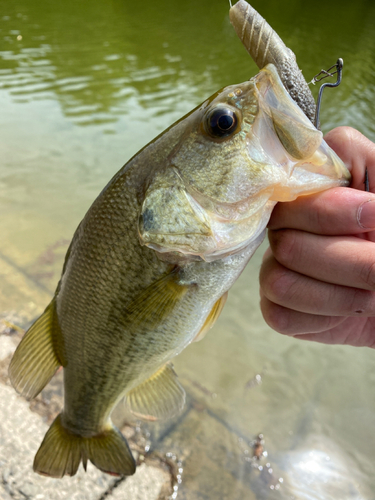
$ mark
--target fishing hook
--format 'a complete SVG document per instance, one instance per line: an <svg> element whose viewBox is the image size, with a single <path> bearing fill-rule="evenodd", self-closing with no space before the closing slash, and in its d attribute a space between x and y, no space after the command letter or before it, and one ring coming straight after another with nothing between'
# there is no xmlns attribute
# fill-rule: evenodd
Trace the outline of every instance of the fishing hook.
<svg viewBox="0 0 375 500"><path fill-rule="evenodd" d="M324 78L331 77L335 74L337 74L337 81L334 83L327 83L323 84L320 88L316 107L315 122L314 124L317 129L319 125L319 119L321 103L323 91L325 87L336 87L341 84L342 79L343 59L339 58L335 65L331 66L328 70L322 70L316 75L314 77L310 83L314 84L324 79ZM369 176L367 166L365 170L364 187L365 191L368 192L370 191ZM336 71L330 71L336 67Z"/></svg>
<svg viewBox="0 0 375 500"><path fill-rule="evenodd" d="M320 88L316 107L315 122L314 124L317 129L319 125L320 106L321 107L322 94L325 87L336 87L341 84L342 79L343 59L339 58L335 65L331 66L328 70L322 70L316 75L314 77L310 83L314 84L324 79L324 78L331 77L335 74L337 74L337 81L334 83L327 83L323 84ZM369 177L367 166L365 170L364 187L365 191L370 192ZM330 71L336 67L336 71Z"/></svg>
<svg viewBox="0 0 375 500"><path fill-rule="evenodd" d="M336 87L341 84L342 78L343 60L344 59L340 58L336 61L338 62L326 71L322 70L318 75L316 75L310 83L314 83L318 82L327 77L332 76L337 73L337 81L334 83L324 83L320 88L316 107L315 122L314 124L317 129L319 126L319 119L320 111L322 96L323 91L325 87ZM331 73L329 72L334 68L337 70ZM321 75L324 75L319 78L317 78Z"/></svg>

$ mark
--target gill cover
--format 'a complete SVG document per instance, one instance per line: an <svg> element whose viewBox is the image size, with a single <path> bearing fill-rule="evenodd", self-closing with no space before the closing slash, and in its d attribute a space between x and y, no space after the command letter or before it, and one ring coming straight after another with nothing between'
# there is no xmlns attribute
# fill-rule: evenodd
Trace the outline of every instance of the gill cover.
<svg viewBox="0 0 375 500"><path fill-rule="evenodd" d="M139 220L139 232L142 243L160 252L173 251L173 250L188 253L196 246L198 241L202 252L212 246L213 237L208 219L204 211L186 190L183 182L177 170L170 168L157 173L148 188Z"/></svg>
<svg viewBox="0 0 375 500"><path fill-rule="evenodd" d="M227 87L213 96L180 122L186 123L186 129L179 144L169 156L163 169L158 171L151 180L146 191L139 220L139 235L142 243L164 255L167 260L175 259L177 253L187 259L199 258L210 261L230 255L255 242L259 243L275 203L279 201L292 201L298 196L317 192L335 186L348 184L350 174L343 163L324 141L321 132L316 129L284 88L274 65L269 64L248 82Z"/></svg>

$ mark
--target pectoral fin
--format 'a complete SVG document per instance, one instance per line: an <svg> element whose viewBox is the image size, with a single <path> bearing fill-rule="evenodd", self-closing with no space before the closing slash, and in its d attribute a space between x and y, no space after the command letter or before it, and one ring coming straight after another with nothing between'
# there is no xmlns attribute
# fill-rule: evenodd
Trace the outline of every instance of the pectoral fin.
<svg viewBox="0 0 375 500"><path fill-rule="evenodd" d="M226 292L214 305L211 311L207 317L201 329L193 341L197 342L203 339L208 331L213 327L216 321L220 315L223 309L226 302L228 296L228 292Z"/></svg>
<svg viewBox="0 0 375 500"><path fill-rule="evenodd" d="M62 338L57 319L55 308L55 302L53 299L44 312L29 329L24 336L14 354L9 367L9 376L12 384L19 393L29 399L35 398L50 380L60 365L63 365L62 352Z"/></svg>
<svg viewBox="0 0 375 500"><path fill-rule="evenodd" d="M176 273L172 272L153 283L139 294L135 299L127 308L125 312L126 319L136 326L140 324L147 324L147 326L155 328L159 324L169 315L179 302L183 298L189 287L186 285L180 285L176 280Z"/></svg>
<svg viewBox="0 0 375 500"><path fill-rule="evenodd" d="M148 379L127 394L126 399L126 404L135 415L146 420L150 420L167 419L179 413L183 408L185 401L185 391L178 381L177 376L170 364L166 364Z"/></svg>

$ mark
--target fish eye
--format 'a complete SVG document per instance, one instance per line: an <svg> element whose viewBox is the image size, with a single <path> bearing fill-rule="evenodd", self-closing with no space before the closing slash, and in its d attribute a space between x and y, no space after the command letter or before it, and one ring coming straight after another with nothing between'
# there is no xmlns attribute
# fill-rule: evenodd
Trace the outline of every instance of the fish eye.
<svg viewBox="0 0 375 500"><path fill-rule="evenodd" d="M212 110L208 114L206 118L205 127L207 132L214 138L224 138L229 136L233 134L237 129L238 123L238 119L235 111L230 108L224 107L217 107Z"/></svg>

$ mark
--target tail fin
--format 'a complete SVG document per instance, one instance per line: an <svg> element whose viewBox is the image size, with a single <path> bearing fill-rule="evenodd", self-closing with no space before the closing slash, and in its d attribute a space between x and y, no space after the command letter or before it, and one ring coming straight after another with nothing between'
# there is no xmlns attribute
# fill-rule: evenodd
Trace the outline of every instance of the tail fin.
<svg viewBox="0 0 375 500"><path fill-rule="evenodd" d="M113 427L98 435L88 438L73 434L63 427L61 420L61 413L56 418L47 432L34 460L33 470L42 475L58 478L68 475L72 476L76 474L81 460L86 471L87 460L91 461L95 466L104 472L116 475L132 475L135 471L135 462L126 440L117 428Z"/></svg>

